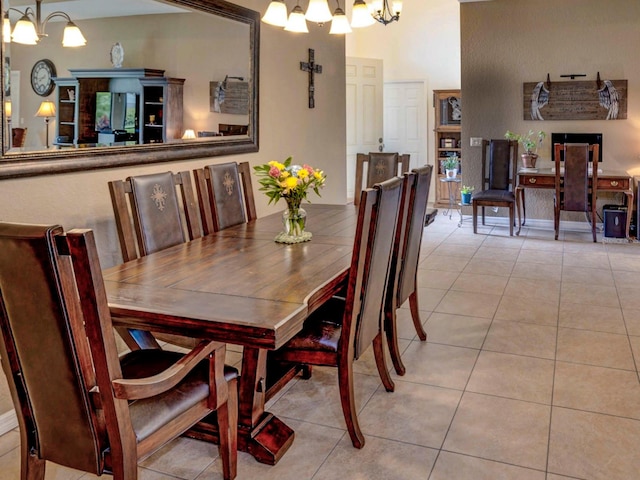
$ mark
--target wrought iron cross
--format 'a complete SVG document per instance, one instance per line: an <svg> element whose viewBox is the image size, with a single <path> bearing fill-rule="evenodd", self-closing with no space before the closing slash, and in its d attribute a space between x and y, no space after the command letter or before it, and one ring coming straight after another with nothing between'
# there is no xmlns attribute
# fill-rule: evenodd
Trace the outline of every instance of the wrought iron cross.
<svg viewBox="0 0 640 480"><path fill-rule="evenodd" d="M315 108L315 101L314 97L315 87L314 81L315 73L322 74L322 66L315 63L314 49L309 49L309 62L300 62L300 69L303 71L309 72L309 85L308 89L309 95L309 108Z"/></svg>

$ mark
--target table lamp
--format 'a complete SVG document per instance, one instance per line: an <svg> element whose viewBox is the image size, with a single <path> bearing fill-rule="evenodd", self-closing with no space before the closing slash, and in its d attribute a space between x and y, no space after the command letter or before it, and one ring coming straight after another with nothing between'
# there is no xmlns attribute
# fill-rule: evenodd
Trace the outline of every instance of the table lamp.
<svg viewBox="0 0 640 480"><path fill-rule="evenodd" d="M186 129L182 137L182 139L193 139L197 138L193 129Z"/></svg>
<svg viewBox="0 0 640 480"><path fill-rule="evenodd" d="M9 149L12 148L12 130L11 126L12 108L12 104L10 100L6 100L4 104L4 110L5 116L7 123L7 131L9 132L8 137L8 143Z"/></svg>
<svg viewBox="0 0 640 480"><path fill-rule="evenodd" d="M49 149L49 135L48 126L50 117L55 117L56 114L54 102L50 101L42 101L38 110L34 116L40 117L44 117L45 121L46 129L46 148Z"/></svg>

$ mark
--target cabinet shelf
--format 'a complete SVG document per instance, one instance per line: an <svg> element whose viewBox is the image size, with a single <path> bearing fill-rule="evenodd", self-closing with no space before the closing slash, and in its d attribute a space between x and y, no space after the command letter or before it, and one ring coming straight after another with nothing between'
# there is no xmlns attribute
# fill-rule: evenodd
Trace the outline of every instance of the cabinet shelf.
<svg viewBox="0 0 640 480"><path fill-rule="evenodd" d="M462 149L458 147L444 147L443 145L452 143L456 145L460 145L461 135L461 90L434 90L434 94L433 103L435 111L435 126L434 130L435 140L435 158L436 164L434 168L437 174L437 178L440 179L444 177L444 172L439 171L441 168L440 161L453 154L457 155L462 163L461 155ZM450 204L449 193L446 182L436 180L435 187L436 187L435 206L448 208ZM460 196L458 192L455 201L460 203ZM458 170L461 171L461 163Z"/></svg>

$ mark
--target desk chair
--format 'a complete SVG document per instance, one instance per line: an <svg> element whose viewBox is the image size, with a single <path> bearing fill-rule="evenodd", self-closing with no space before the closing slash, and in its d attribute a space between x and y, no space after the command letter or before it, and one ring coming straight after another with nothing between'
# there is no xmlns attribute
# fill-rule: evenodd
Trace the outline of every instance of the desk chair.
<svg viewBox="0 0 640 480"><path fill-rule="evenodd" d="M472 196L473 231L477 234L477 207L482 207L482 224L485 225L485 207L505 207L509 208L510 236L513 236L513 227L515 223L515 196L514 192L516 184L517 166L517 142L503 139L494 139L490 140L483 140L482 161L482 173L483 185L482 190Z"/></svg>
<svg viewBox="0 0 640 480"><path fill-rule="evenodd" d="M27 128L12 128L12 142L11 146L14 148L19 148L24 147L26 140Z"/></svg>
<svg viewBox="0 0 640 480"><path fill-rule="evenodd" d="M235 162L212 165L194 170L196 185L204 233L205 235L236 225L255 220L257 216L252 186L250 167L248 162L235 163Z"/></svg>
<svg viewBox="0 0 640 480"><path fill-rule="evenodd" d="M365 440L359 426L354 396L353 375L353 362L372 344L379 374L387 391L392 391L394 386L385 364L382 340L381 312L382 313L402 189L402 178L395 177L362 192L347 288L346 297L333 297L306 319L302 331L281 348L272 353L276 360L297 364L333 366L338 368L338 379L343 415L354 447L363 448Z"/></svg>
<svg viewBox="0 0 640 480"><path fill-rule="evenodd" d="M409 168L410 155L408 154L372 152L368 154L357 153L354 198L354 204L358 206L360 198L360 194L363 188L370 188L375 184L408 172ZM367 175L366 184L363 186L364 167L366 163L367 167Z"/></svg>
<svg viewBox="0 0 640 480"><path fill-rule="evenodd" d="M425 218L432 175L433 166L427 165L404 175L403 190L400 209L400 216L396 230L395 238L384 310L385 314L385 328L390 354L396 373L404 376L405 368L401 359L397 335L396 312L408 299L412 318L418 336L422 341L426 341L427 335L423 328L419 313L417 289L417 272L420 254L420 250L425 224Z"/></svg>
<svg viewBox="0 0 640 480"><path fill-rule="evenodd" d="M220 453L225 480L236 476L236 397L232 396L237 376L229 386L224 377L225 344L203 340L187 355L161 350L137 350L119 358L103 280L93 234L90 230L72 230L65 235L61 227L0 223L0 356L14 404L20 429L21 480L44 480L47 461L94 474L112 473L116 480L136 480L138 463L215 411L220 431Z"/></svg>
<svg viewBox="0 0 640 480"><path fill-rule="evenodd" d="M596 234L597 207L596 203L597 193L597 183L599 148L598 144L590 145L586 143L568 143L562 144L554 143L555 176L554 217L555 241L559 238L560 211L584 212L590 215L590 221L592 230L593 242L597 241ZM589 167L590 162L592 164L592 172L590 181ZM563 158L564 172L561 171L561 158Z"/></svg>
<svg viewBox="0 0 640 480"><path fill-rule="evenodd" d="M194 194L189 172L163 172L159 173L128 177L125 181L117 180L108 182L120 245L124 262L129 261L192 239L202 237ZM159 348L155 338L192 349L200 340L173 335L156 333L154 337L150 332L118 329L119 333L130 349L145 348Z"/></svg>

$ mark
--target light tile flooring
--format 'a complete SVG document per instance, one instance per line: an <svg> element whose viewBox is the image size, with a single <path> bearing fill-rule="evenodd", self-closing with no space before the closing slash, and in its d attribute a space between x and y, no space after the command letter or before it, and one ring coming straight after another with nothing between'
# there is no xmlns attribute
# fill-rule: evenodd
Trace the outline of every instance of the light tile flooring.
<svg viewBox="0 0 640 480"><path fill-rule="evenodd" d="M380 385L370 353L356 363L356 388L360 422L367 439L363 450L353 449L344 426L333 368L315 368L312 380L296 380L267 407L294 428L297 435L292 447L275 468L258 463L247 454L239 454L238 479L314 479L545 480L577 479L628 480L640 478L640 387L637 368L640 363L640 244L592 243L589 233L562 232L563 241L553 241L553 231L525 229L520 237L509 237L505 226L484 227L474 236L468 218L459 229L456 221L442 215L426 229L419 278L421 313L429 338L426 344L417 340L405 305L400 312L403 357L408 370L404 377L394 376L397 391L388 394ZM181 437L145 462L140 469L141 479L221 479L216 447ZM18 432L14 431L0 437L0 480L19 478ZM47 478L69 480L94 477L49 464ZM230 361L239 361L238 350L229 353Z"/></svg>

